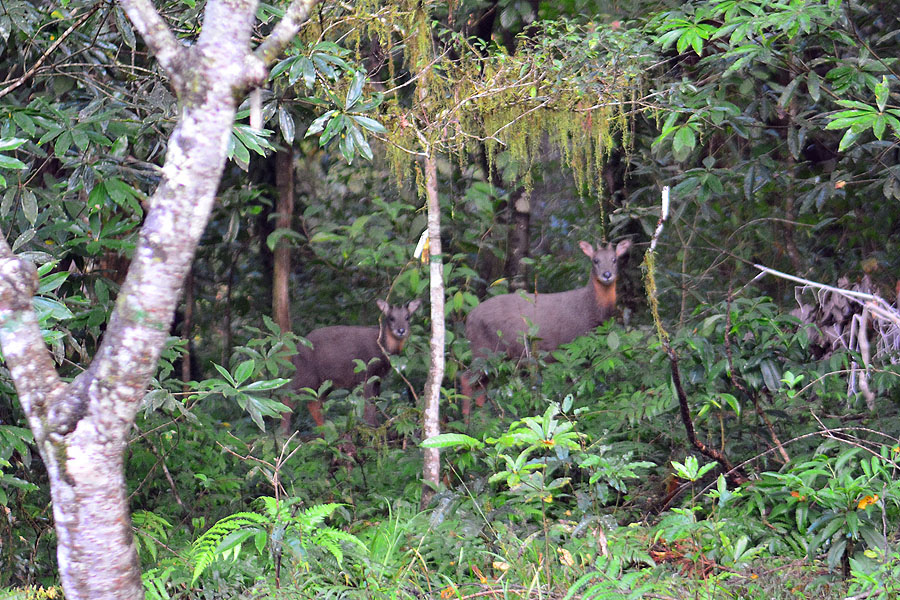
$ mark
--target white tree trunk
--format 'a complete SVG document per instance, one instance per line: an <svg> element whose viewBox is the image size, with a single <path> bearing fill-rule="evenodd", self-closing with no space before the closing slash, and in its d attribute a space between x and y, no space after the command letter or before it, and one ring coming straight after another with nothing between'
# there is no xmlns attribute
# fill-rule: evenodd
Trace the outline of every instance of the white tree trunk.
<svg viewBox="0 0 900 600"><path fill-rule="evenodd" d="M206 7L202 32L192 47L178 42L149 0L120 0L123 7L170 78L179 99L181 113L168 145L162 180L153 197L130 268L101 345L90 367L69 384L60 381L43 340L31 303L38 282L33 265L16 257L0 235L0 343L37 445L48 470L58 542L58 558L62 584L68 600L144 598L126 494L123 457L129 432L168 333L184 278L212 208L225 160L237 100L244 89L265 79L267 67L296 32L315 0L296 0L272 34L252 53L249 41L258 0L210 0Z"/></svg>
<svg viewBox="0 0 900 600"><path fill-rule="evenodd" d="M436 162L433 152L428 151L425 158L425 188L427 200L427 216L430 262L431 336L430 345L430 368L425 390L423 424L425 439L439 434L439 416L440 396L445 366L445 312L443 270L443 261L440 235L441 231ZM440 479L440 461L438 448L425 448L424 453L423 480L437 487ZM431 494L427 486L423 491L422 504L424 508L430 498Z"/></svg>

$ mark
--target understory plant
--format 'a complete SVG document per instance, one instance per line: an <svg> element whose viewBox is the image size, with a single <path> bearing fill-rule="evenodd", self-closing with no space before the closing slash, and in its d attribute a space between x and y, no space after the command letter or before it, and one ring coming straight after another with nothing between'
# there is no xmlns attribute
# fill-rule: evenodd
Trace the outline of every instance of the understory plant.
<svg viewBox="0 0 900 600"><path fill-rule="evenodd" d="M351 533L324 524L325 519L342 506L336 503L322 504L303 509L299 509L300 498L286 498L260 497L255 502L259 508L258 512L238 512L221 519L200 536L192 545L191 560L194 564L192 584L216 561L237 560L246 545L263 559L262 564L263 571L274 570L276 580L280 578L285 556L290 558L293 569L307 570L311 562L330 558L341 569L345 555L344 544L350 544L365 549L361 541Z"/></svg>

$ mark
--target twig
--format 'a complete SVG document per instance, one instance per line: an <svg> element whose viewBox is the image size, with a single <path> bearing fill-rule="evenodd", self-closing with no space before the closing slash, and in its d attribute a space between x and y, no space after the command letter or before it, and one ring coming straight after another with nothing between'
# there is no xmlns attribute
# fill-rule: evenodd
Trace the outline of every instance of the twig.
<svg viewBox="0 0 900 600"><path fill-rule="evenodd" d="M0 91L0 99L22 85L33 76L54 51L64 42L66 38L82 25L95 13L99 10L101 4L99 3L83 15L64 32L57 40L53 42L32 67L16 80L8 86Z"/></svg>
<svg viewBox="0 0 900 600"><path fill-rule="evenodd" d="M721 450L707 446L697 438L690 412L688 400L682 385L678 357L676 353L669 343L669 335L663 327L659 313L654 275L655 255L654 250L664 226L664 222L668 215L669 199L669 187L664 187L662 193L662 207L659 221L652 237L650 245L644 259L647 294L659 338L664 350L669 358L673 383L679 403L681 416L690 444L702 454L720 463L726 471L726 476L734 485L739 485L749 480L739 465L735 467Z"/></svg>
<svg viewBox="0 0 900 600"><path fill-rule="evenodd" d="M726 322L724 330L724 340L728 370L732 384L753 401L756 412L767 428L774 444L778 450L785 464L790 463L790 458L774 430L774 427L761 407L759 403L757 394L751 394L742 383L738 380L733 367L733 359L730 340L731 322L731 295L729 295L726 310Z"/></svg>

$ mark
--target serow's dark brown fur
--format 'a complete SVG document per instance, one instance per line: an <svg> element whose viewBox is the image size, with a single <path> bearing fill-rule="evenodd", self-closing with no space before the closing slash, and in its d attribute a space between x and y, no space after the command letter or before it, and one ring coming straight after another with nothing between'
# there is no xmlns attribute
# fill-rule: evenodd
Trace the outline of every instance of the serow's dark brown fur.
<svg viewBox="0 0 900 600"><path fill-rule="evenodd" d="M379 327L363 326L333 326L320 328L312 331L306 337L312 344L312 348L303 346L294 357L295 371L292 382L293 389L311 388L317 390L325 381L330 380L335 388L351 389L365 382L364 393L366 400L380 393L380 380L390 369L390 362L382 350L390 354L400 354L409 335L410 316L420 307L421 300L414 300L403 306L392 306L379 298L376 302L383 315ZM307 408L316 425L320 426L324 424L321 399L307 402ZM371 425L376 423L375 407L367 401L365 411L365 421ZM364 371L355 372L357 359L368 365Z"/></svg>
<svg viewBox="0 0 900 600"><path fill-rule="evenodd" d="M474 359L498 352L505 352L512 360L518 360L533 348L546 352L589 332L613 316L616 308L616 285L618 274L618 259L628 252L632 244L630 240L623 240L617 244L599 245L595 250L589 242L579 241L580 248L592 261L591 278L586 286L565 292L544 294L521 292L496 296L485 301L470 312L466 321L466 336L470 343ZM461 376L462 393L470 399L476 394L476 405L481 406L484 402L483 390L474 391L472 383L478 376L471 373ZM463 401L463 417L468 420L470 408L469 401ZM532 325L537 327L536 337L525 340Z"/></svg>

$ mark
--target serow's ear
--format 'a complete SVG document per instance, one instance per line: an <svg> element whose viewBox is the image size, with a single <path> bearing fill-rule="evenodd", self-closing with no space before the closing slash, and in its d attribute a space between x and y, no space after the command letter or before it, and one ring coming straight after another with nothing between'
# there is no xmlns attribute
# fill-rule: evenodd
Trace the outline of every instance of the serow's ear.
<svg viewBox="0 0 900 600"><path fill-rule="evenodd" d="M591 244L585 241L579 241L579 245L584 253L589 257L593 259L594 250Z"/></svg>
<svg viewBox="0 0 900 600"><path fill-rule="evenodd" d="M628 252L632 245L632 240L626 239L619 242L616 247L615 251L617 257L621 257Z"/></svg>
<svg viewBox="0 0 900 600"><path fill-rule="evenodd" d="M388 314L390 309L390 305L385 301L381 299L377 299L376 304L381 311L386 315Z"/></svg>
<svg viewBox="0 0 900 600"><path fill-rule="evenodd" d="M421 305L421 299L416 299L407 303L407 309L410 314L414 313Z"/></svg>

